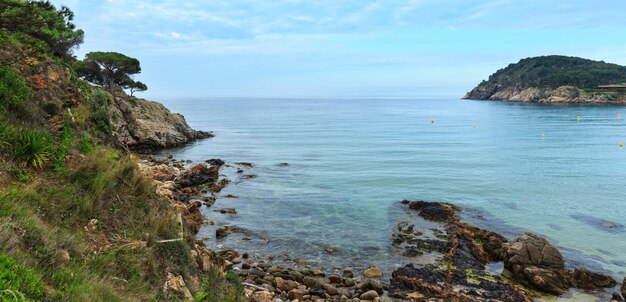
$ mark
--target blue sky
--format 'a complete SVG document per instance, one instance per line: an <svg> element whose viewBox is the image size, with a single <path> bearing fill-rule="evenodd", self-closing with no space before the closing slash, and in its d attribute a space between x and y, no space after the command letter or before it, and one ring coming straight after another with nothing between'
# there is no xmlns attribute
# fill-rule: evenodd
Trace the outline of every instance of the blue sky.
<svg viewBox="0 0 626 302"><path fill-rule="evenodd" d="M558 1L554 0L399 0L377 1L355 0L247 0L150 0L52 0L55 5L68 5L76 14L75 23L86 31L85 42L76 53L80 59L88 51L117 51L139 59L144 71L135 78L148 84L149 90L140 96L151 98L194 97L392 97L461 96L494 71L524 57L553 54L574 55L626 65L626 0L589 1L585 0Z"/></svg>

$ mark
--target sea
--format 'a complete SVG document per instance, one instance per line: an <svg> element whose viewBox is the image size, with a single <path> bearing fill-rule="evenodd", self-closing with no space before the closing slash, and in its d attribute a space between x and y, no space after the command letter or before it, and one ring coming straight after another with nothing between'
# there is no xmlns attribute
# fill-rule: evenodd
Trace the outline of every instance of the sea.
<svg viewBox="0 0 626 302"><path fill-rule="evenodd" d="M405 219L400 201L405 199L449 202L461 207L463 221L501 233L512 239L527 231L545 236L562 251L569 267L586 267L608 273L621 280L626 273L626 107L607 105L564 105L462 100L454 98L425 99L339 98L276 99L232 98L165 99L161 101L171 110L183 114L194 129L213 131L215 137L194 142L179 148L162 151L163 155L200 162L217 157L229 163L221 173L233 182L218 195L216 205L202 210L213 224L203 228L198 236L210 246L291 259L304 259L308 263L340 267L378 265L387 273L411 261L394 256L390 244L391 231L398 220ZM215 228L222 225L237 226L243 232L220 240L215 239ZM238 215L224 215L213 210L234 207ZM336 248L338 252L329 254L325 248Z"/></svg>

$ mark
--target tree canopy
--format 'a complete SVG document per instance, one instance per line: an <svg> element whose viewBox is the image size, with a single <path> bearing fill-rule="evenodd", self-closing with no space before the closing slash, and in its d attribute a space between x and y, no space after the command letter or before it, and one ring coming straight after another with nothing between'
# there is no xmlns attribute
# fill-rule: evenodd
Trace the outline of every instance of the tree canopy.
<svg viewBox="0 0 626 302"><path fill-rule="evenodd" d="M599 85L606 84L614 84L626 82L626 67L601 61L595 61L576 57L558 56L542 56L523 59L515 64L511 64L507 67L499 70L490 76L489 80L480 84L482 86L503 86L523 88L534 87L547 87L556 88L562 86L573 86L581 88L595 88Z"/></svg>
<svg viewBox="0 0 626 302"><path fill-rule="evenodd" d="M141 72L141 68L139 60L127 56L116 52L91 52L86 55L84 60L77 62L76 70L79 76L90 82L101 86L108 87L109 91L113 91L115 87L119 87L131 90L131 95L136 91L143 91L147 90L147 86L140 82L135 82L132 78L132 76Z"/></svg>
<svg viewBox="0 0 626 302"><path fill-rule="evenodd" d="M68 7L63 6L58 11L55 6L48 1L24 0L0 0L0 29L18 41L29 46L34 51L42 53L51 53L61 58L68 60L72 58L72 51L82 43L84 38L84 33L81 29L77 29L72 22L74 14Z"/></svg>

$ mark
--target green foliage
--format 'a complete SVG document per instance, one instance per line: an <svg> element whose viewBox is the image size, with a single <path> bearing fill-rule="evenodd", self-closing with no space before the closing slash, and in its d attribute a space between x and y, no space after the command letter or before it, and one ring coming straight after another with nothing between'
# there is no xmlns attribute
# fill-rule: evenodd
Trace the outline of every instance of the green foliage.
<svg viewBox="0 0 626 302"><path fill-rule="evenodd" d="M489 81L481 83L480 86L487 87L495 87L500 86L520 88L521 89L531 87L547 87L556 88L562 86L573 86L581 88L595 88L599 85L606 84L626 83L626 67L615 64L606 63L602 61L596 61L574 57L560 56L542 56L540 57L526 58L515 64L511 64L507 67L499 70L489 77Z"/></svg>
<svg viewBox="0 0 626 302"><path fill-rule="evenodd" d="M48 132L39 130L26 128L12 131L12 133L6 133L5 136L9 136L9 143L8 147L11 152L14 159L21 161L35 168L42 169L50 160L53 154L53 141Z"/></svg>
<svg viewBox="0 0 626 302"><path fill-rule="evenodd" d="M135 92L140 92L145 91L148 89L147 85L139 81L135 81L128 77L124 82L122 87L125 89L129 89L131 97L132 97Z"/></svg>
<svg viewBox="0 0 626 302"><path fill-rule="evenodd" d="M108 110L109 97L104 91L100 90L96 90L92 97L88 99L88 103L91 113L92 119L96 126L98 130L99 130L106 134L111 134L111 127Z"/></svg>
<svg viewBox="0 0 626 302"><path fill-rule="evenodd" d="M238 278L228 278L228 271L226 274L226 278L222 278L218 271L211 271L207 277L203 279L200 290L195 295L196 301L203 302L229 302L246 301L243 292L243 288Z"/></svg>
<svg viewBox="0 0 626 302"><path fill-rule="evenodd" d="M24 110L30 96L30 90L18 74L17 74L8 66L0 66L0 111L5 111L9 110L14 111L22 111Z"/></svg>
<svg viewBox="0 0 626 302"><path fill-rule="evenodd" d="M13 259L4 254L0 253L0 301L40 301L43 297L43 283L40 276L31 270L19 264ZM14 299L18 297L21 299Z"/></svg>
<svg viewBox="0 0 626 302"><path fill-rule="evenodd" d="M107 88L112 92L116 86L123 87L130 85L134 87L138 85L130 77L130 76L141 72L140 62L138 60L116 52L91 52L87 53L84 60L76 63L76 70L78 75L90 82Z"/></svg>
<svg viewBox="0 0 626 302"><path fill-rule="evenodd" d="M21 0L4 0L0 2L0 29L22 43L29 46L32 51L41 54L51 53L56 56L65 59L71 59L72 50L83 42L84 32L76 27L72 22L74 15L70 9L64 6L58 10L49 1Z"/></svg>
<svg viewBox="0 0 626 302"><path fill-rule="evenodd" d="M70 117L66 115L65 118L64 126L59 145L57 149L55 162L54 165L55 170L58 171L62 170L65 164L65 160L71 140L71 121Z"/></svg>
<svg viewBox="0 0 626 302"><path fill-rule="evenodd" d="M80 149L82 153L86 154L90 152L95 149L95 147L91 142L91 138L88 133L84 133L81 140Z"/></svg>

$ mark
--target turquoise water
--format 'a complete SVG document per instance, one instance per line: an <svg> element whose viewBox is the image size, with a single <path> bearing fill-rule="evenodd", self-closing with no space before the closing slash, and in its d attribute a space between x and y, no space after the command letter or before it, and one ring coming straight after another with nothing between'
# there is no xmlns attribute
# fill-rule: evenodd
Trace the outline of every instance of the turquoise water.
<svg viewBox="0 0 626 302"><path fill-rule="evenodd" d="M389 245L390 229L398 218L398 201L406 198L452 202L466 207L466 219L480 226L492 228L512 236L524 231L532 231L544 235L564 250L570 263L601 268L618 276L626 276L626 188L626 149L618 145L626 142L626 107L610 106L571 106L524 104L502 102L447 100L319 99L208 99L165 101L166 106L183 114L194 128L214 131L217 137L165 152L182 159L201 161L211 158L220 158L228 162L251 162L256 166L242 174L256 174L255 179L244 179L231 168L223 172L235 182L222 193L239 195L237 199L220 198L214 208L235 207L239 213L235 216L219 215L206 208L205 215L219 224L234 224L270 241L264 244L257 240L244 241L236 236L220 242L209 239L210 243L273 254L288 252L290 256L330 262L339 267L358 256L363 262L380 264L389 270L403 261L391 256ZM329 256L322 250L326 247L338 247L341 253ZM209 226L202 233L210 237L213 233Z"/></svg>

